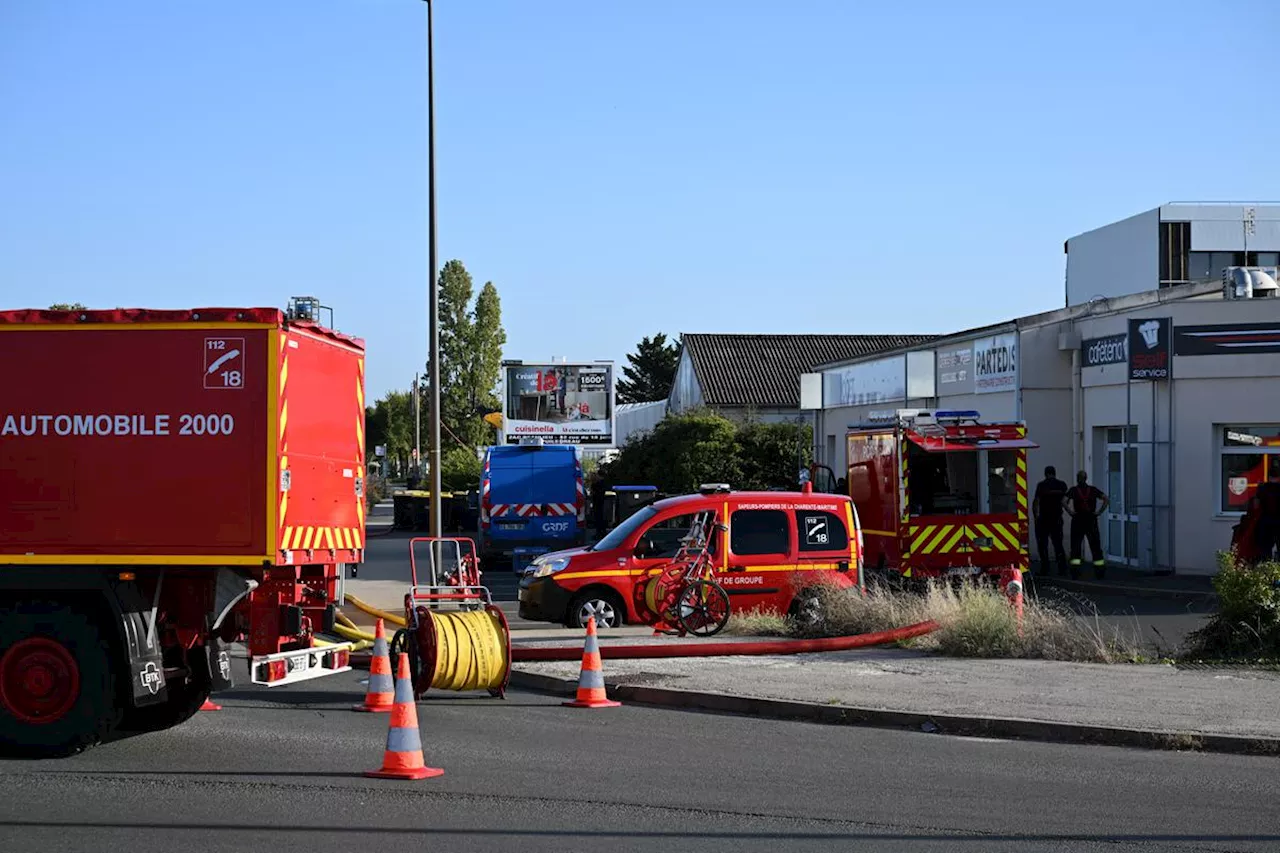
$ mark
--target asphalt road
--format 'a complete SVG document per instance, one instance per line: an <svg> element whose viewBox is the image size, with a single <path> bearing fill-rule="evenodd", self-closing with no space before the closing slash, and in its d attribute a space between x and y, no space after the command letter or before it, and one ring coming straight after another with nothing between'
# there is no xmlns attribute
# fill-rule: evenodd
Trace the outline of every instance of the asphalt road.
<svg viewBox="0 0 1280 853"><path fill-rule="evenodd" d="M442 694L418 704L428 763L446 769L444 777L418 782L367 780L358 774L379 764L388 718L346 710L360 696L359 674L350 673L272 691L250 687L221 696L224 711L201 714L179 729L106 745L64 761L0 763L0 849L7 851L133 853L144 849L345 853L393 849L393 844L450 851L680 850L787 851L827 850L924 851L1259 851L1280 849L1280 760L955 738L928 734L826 726L634 707L594 711L566 709L549 697L515 692L506 701Z"/></svg>

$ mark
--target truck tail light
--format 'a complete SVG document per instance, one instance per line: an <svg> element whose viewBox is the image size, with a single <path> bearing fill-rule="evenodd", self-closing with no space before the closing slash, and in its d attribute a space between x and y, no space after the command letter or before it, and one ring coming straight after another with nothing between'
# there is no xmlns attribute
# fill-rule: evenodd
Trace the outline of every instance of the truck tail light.
<svg viewBox="0 0 1280 853"><path fill-rule="evenodd" d="M350 669L350 643L337 645L302 649L255 658L251 662L252 683L275 687L347 671Z"/></svg>
<svg viewBox="0 0 1280 853"><path fill-rule="evenodd" d="M268 683L281 681L287 677L288 673L288 663L284 660L274 660L266 662L262 669L265 679Z"/></svg>

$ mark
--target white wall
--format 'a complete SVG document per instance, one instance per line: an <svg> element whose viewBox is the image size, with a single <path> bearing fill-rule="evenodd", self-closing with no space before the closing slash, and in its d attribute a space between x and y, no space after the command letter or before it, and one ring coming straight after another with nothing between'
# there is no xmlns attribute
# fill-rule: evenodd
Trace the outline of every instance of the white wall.
<svg viewBox="0 0 1280 853"><path fill-rule="evenodd" d="M698 382L689 351L686 349L682 351L675 378L669 399L669 410L678 413L702 406L703 400L702 391Z"/></svg>
<svg viewBox="0 0 1280 853"><path fill-rule="evenodd" d="M1154 209L1077 236L1067 241L1066 275L1066 302L1068 306L1083 304L1096 296L1112 297L1158 289L1159 283L1159 232L1160 210Z"/></svg>

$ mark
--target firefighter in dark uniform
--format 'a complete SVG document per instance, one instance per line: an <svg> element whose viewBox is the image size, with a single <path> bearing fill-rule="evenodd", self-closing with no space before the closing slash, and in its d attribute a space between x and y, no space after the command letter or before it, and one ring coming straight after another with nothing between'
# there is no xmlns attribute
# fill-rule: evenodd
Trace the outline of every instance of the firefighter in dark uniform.
<svg viewBox="0 0 1280 853"><path fill-rule="evenodd" d="M1058 575L1067 574L1066 556L1063 539L1063 500L1068 490L1067 484L1056 477L1056 469L1052 466L1046 466L1044 479L1036 487L1032 505L1038 553L1042 570L1048 575L1052 564L1049 557L1049 545L1053 545L1053 556L1058 568Z"/></svg>
<svg viewBox="0 0 1280 853"><path fill-rule="evenodd" d="M1255 496L1257 503L1257 519L1255 532L1258 560L1272 560L1273 551L1280 546L1280 465L1271 464L1268 459L1268 479L1257 487Z"/></svg>
<svg viewBox="0 0 1280 853"><path fill-rule="evenodd" d="M1109 497L1096 487L1089 484L1086 471L1078 471L1077 484L1066 493L1066 510L1071 517L1070 532L1070 565L1072 578L1078 578L1082 561L1082 542L1087 538L1096 578L1104 578L1106 565L1101 546L1098 519L1109 504Z"/></svg>

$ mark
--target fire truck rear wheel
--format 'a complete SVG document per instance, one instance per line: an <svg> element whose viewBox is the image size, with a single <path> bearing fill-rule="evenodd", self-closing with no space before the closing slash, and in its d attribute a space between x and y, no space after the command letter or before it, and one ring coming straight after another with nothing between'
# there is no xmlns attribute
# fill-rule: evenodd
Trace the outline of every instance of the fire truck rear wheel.
<svg viewBox="0 0 1280 853"><path fill-rule="evenodd" d="M60 757L75 754L102 741L117 720L112 648L101 634L94 619L65 604L46 602L21 602L0 610L0 751L11 755L33 757Z"/></svg>

